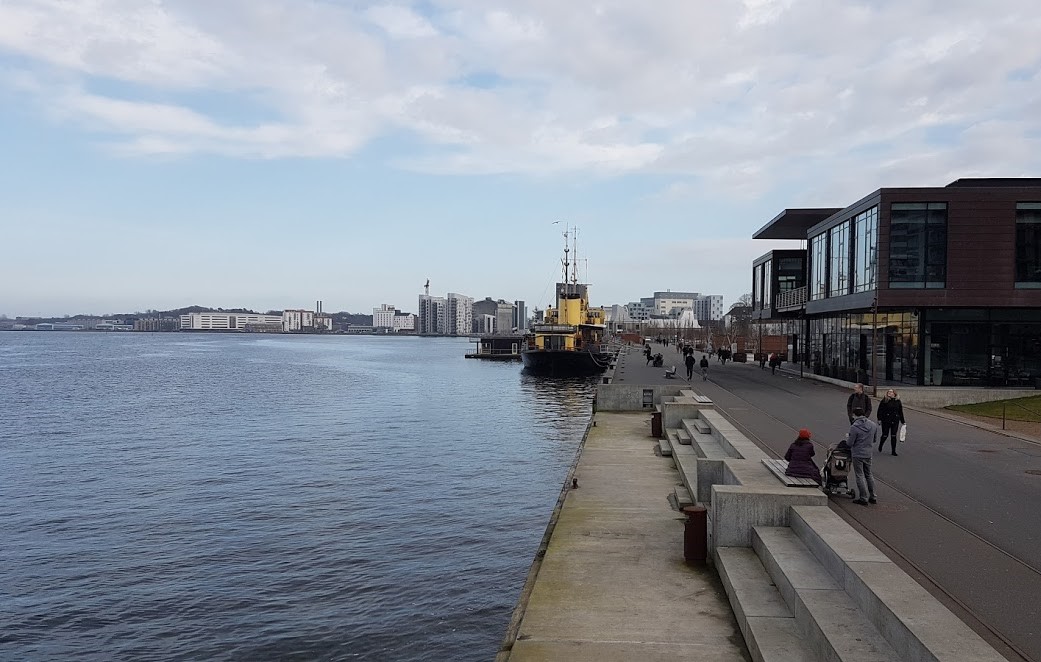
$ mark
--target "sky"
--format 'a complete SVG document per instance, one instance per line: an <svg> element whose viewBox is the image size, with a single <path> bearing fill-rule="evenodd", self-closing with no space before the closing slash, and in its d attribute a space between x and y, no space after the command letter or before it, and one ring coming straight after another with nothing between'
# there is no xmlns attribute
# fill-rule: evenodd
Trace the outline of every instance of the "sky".
<svg viewBox="0 0 1041 662"><path fill-rule="evenodd" d="M728 306L751 289L751 260L771 250L799 244L751 239L752 234L785 208L845 207L881 187L942 186L961 177L1041 176L1041 15L1034 0L658 0L654 2L558 0L431 0L387 3L333 0L0 0L0 313L10 317L121 313L196 305L264 311L307 307L367 314L384 302L413 313L428 278L431 294L527 301L528 307L551 304L567 228L577 228L579 265L593 305L622 304L666 290L721 294Z"/></svg>

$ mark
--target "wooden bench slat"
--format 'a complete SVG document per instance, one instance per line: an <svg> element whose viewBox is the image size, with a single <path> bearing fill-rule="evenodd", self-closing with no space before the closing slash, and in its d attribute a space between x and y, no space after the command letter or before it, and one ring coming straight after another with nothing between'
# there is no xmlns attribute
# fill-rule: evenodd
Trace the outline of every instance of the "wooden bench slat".
<svg viewBox="0 0 1041 662"><path fill-rule="evenodd" d="M794 487L819 487L818 483L812 479L788 476L784 473L788 466L788 461L780 459L762 459L762 463L787 486Z"/></svg>

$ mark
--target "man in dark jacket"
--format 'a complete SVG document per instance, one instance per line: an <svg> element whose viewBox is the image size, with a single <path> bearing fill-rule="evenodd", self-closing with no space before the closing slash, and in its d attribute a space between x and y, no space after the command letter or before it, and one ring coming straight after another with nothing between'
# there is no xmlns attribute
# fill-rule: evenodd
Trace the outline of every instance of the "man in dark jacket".
<svg viewBox="0 0 1041 662"><path fill-rule="evenodd" d="M850 424L854 423L855 415L854 410L858 407L864 411L864 416L870 417L872 410L872 403L870 397L864 391L862 383L856 383L853 392L849 397L847 401L847 412Z"/></svg>
<svg viewBox="0 0 1041 662"><path fill-rule="evenodd" d="M854 421L851 425L847 440L850 450L857 493L853 503L861 505L873 504L877 502L871 469L871 459L878 426L872 421L866 417L864 409L858 406L853 408Z"/></svg>
<svg viewBox="0 0 1041 662"><path fill-rule="evenodd" d="M684 360L686 368L687 374L687 382L691 381L693 373L694 368L696 361L692 352L686 354Z"/></svg>

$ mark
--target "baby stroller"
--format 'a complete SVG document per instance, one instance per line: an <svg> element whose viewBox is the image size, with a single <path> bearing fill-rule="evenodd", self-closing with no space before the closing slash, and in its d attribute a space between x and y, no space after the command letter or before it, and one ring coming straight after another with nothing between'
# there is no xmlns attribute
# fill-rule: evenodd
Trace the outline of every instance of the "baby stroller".
<svg viewBox="0 0 1041 662"><path fill-rule="evenodd" d="M850 474L852 465L851 460L851 453L845 438L838 443L830 446L821 470L821 488L829 497L839 494L845 496L851 496L853 492L849 483Z"/></svg>
<svg viewBox="0 0 1041 662"><path fill-rule="evenodd" d="M653 356L652 367L663 367L663 355L660 353L658 353Z"/></svg>

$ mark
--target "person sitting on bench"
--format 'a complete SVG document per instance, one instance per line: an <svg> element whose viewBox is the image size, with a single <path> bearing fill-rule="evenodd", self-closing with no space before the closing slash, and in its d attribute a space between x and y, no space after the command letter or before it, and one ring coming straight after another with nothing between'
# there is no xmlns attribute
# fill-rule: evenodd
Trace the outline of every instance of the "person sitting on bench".
<svg viewBox="0 0 1041 662"><path fill-rule="evenodd" d="M665 375L666 378L674 378L677 372L677 368L674 364L673 366L666 370Z"/></svg>
<svg viewBox="0 0 1041 662"><path fill-rule="evenodd" d="M821 479L820 471L812 459L815 451L811 439L811 432L804 428L799 430L798 437L790 446L785 455L788 465L785 474L793 477L814 479L820 485Z"/></svg>

